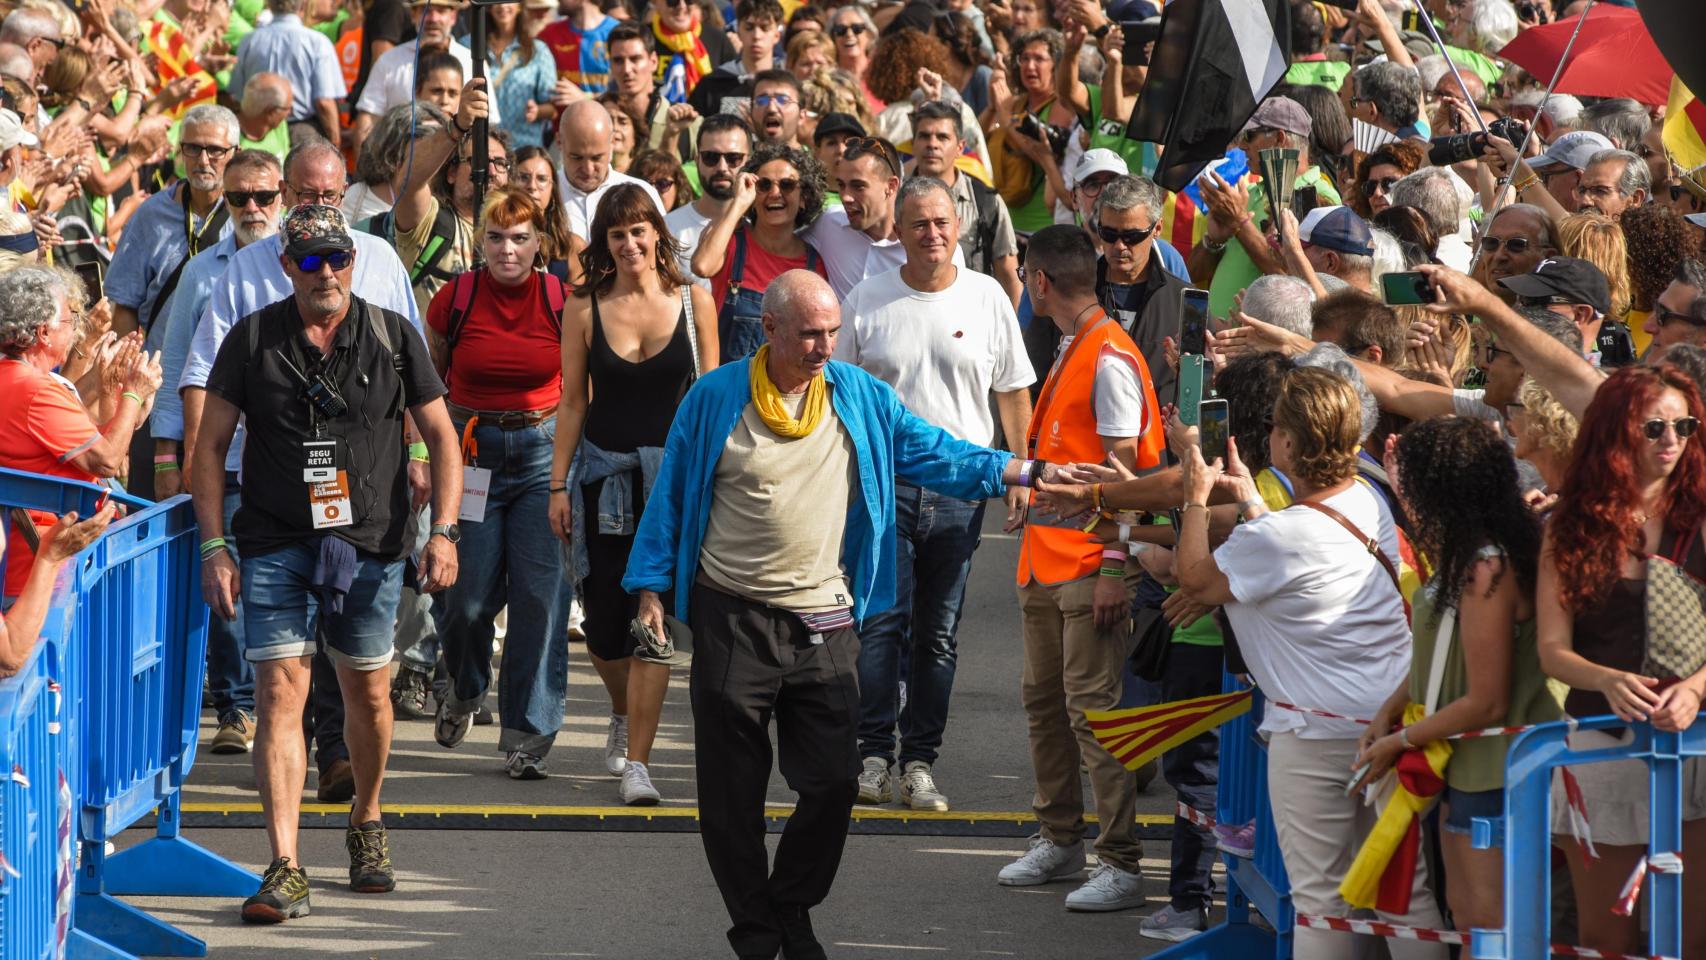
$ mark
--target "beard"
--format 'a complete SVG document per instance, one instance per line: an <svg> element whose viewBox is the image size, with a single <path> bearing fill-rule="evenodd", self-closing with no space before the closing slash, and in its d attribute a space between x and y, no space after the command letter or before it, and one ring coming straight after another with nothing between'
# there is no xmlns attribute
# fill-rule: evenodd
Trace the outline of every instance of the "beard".
<svg viewBox="0 0 1706 960"><path fill-rule="evenodd" d="M705 180L702 185L707 196L719 201L726 201L733 196L733 180L720 181L714 178Z"/></svg>
<svg viewBox="0 0 1706 960"><path fill-rule="evenodd" d="M314 290L309 293L307 298L310 306L319 313L329 315L337 312L344 307L347 297L346 292L340 288L329 290Z"/></svg>
<svg viewBox="0 0 1706 960"><path fill-rule="evenodd" d="M276 217L268 217L265 221L253 226L240 221L233 228L239 247L276 235L278 228L278 223Z"/></svg>

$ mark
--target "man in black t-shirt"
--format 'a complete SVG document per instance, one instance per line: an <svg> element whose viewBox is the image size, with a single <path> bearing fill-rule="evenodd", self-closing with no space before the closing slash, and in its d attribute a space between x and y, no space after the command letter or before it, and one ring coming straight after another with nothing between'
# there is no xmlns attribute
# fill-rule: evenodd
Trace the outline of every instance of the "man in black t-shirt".
<svg viewBox="0 0 1706 960"><path fill-rule="evenodd" d="M346 710L345 732L356 789L346 841L355 892L388 892L396 885L378 801L393 725L387 669L409 535L410 491L405 471L404 414L412 415L432 458L432 534L418 560L421 593L439 591L455 582L461 476L456 435L443 400L446 392L419 333L403 318L350 295L356 254L343 217L336 207L304 204L291 211L282 225L283 268L296 294L241 319L225 338L208 377L193 487L202 540L202 591L215 615L231 620L241 590L246 656L256 667L257 710L253 760L274 854L259 891L245 902L241 915L248 922L274 923L309 913L308 885L297 854L297 823L307 764L301 728L316 640L323 637L336 668ZM239 415L246 421L241 498L232 526L243 547L241 574L223 539L222 512L225 458Z"/></svg>

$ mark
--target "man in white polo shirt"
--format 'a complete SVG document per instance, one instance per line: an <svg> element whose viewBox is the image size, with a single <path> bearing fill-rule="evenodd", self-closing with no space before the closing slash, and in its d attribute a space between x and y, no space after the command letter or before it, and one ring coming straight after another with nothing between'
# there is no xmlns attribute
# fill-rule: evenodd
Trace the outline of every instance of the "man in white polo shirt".
<svg viewBox="0 0 1706 960"><path fill-rule="evenodd" d="M993 392L1007 442L1020 456L1030 416L1029 386L1037 379L1026 354L1010 298L996 280L956 265L960 227L953 194L939 179L916 176L899 189L898 242L907 258L901 266L873 276L855 286L842 303L843 332L835 358L856 364L894 387L909 411L965 441L988 446L995 432L989 397ZM864 621L858 662L861 696L859 802L888 803L893 793L889 768L894 759L897 722L899 731L900 799L914 809L946 811L949 803L935 784L932 771L944 734L956 662L955 637L972 556L979 543L985 503L945 497L896 478L897 577L895 606ZM1024 497L1009 493L1009 524L1017 517ZM905 709L897 712L901 676L909 677ZM904 671L900 658L909 649L912 662Z"/></svg>
<svg viewBox="0 0 1706 960"><path fill-rule="evenodd" d="M608 190L620 183L632 183L640 186L652 200L661 214L668 213L651 184L618 171L611 164L612 153L610 116L603 104L589 99L569 104L562 113L559 134L562 162L558 185L571 233L586 239L599 202Z"/></svg>

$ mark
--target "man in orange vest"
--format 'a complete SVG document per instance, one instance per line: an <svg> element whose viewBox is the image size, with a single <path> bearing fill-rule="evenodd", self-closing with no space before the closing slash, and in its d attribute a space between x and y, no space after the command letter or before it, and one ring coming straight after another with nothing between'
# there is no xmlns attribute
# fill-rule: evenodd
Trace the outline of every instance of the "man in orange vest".
<svg viewBox="0 0 1706 960"><path fill-rule="evenodd" d="M1025 658L1023 700L1028 717L1040 831L1023 857L999 871L998 883L1023 887L1073 877L1085 868L1083 800L1079 777L1080 760L1088 767L1101 830L1095 846L1101 862L1088 881L1065 899L1070 910L1109 911L1142 906L1141 847L1134 821L1137 788L1134 775L1094 740L1085 713L1118 705L1129 648L1129 616L1136 580L1127 576L1127 555L1117 544L1109 549L1080 527L1033 506L1025 522L1016 581L1023 614ZM1141 352L1117 322L1102 309L1096 298L1096 252L1085 230L1056 224L1032 235L1023 275L1037 318L1051 317L1064 336L1058 356L1039 395L1029 428L1029 456L1052 463L1103 461L1111 453L1139 472L1160 466L1164 439L1152 381Z"/></svg>

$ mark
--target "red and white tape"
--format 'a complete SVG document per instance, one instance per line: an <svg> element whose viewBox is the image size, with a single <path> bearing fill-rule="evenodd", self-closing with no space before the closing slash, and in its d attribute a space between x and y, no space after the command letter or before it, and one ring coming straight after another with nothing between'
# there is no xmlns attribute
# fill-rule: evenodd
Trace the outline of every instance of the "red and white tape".
<svg viewBox="0 0 1706 960"><path fill-rule="evenodd" d="M1298 914L1296 918L1297 926L1389 938L1454 945L1469 945L1469 934L1454 930L1439 930L1372 921ZM1585 947L1554 944L1550 948L1551 955L1578 958L1582 960L1679 960L1677 958L1653 954L1628 954Z"/></svg>
<svg viewBox="0 0 1706 960"><path fill-rule="evenodd" d="M1516 735L1534 728L1540 724L1519 725L1484 728L1455 734L1441 739L1454 740ZM1338 714L1314 708L1303 707L1283 701L1271 700L1272 705L1291 711L1322 718L1343 720L1365 725L1372 724L1371 720ZM1575 720L1566 717L1566 721L1574 730Z"/></svg>
<svg viewBox="0 0 1706 960"><path fill-rule="evenodd" d="M1614 915L1629 917L1633 912L1645 879L1648 873L1681 874L1683 870L1683 862L1680 853L1658 853L1642 857L1632 871L1612 909Z"/></svg>
<svg viewBox="0 0 1706 960"><path fill-rule="evenodd" d="M1194 808L1179 800L1176 805L1176 812L1177 816L1196 826L1207 829L1213 829L1216 824L1215 818Z"/></svg>

